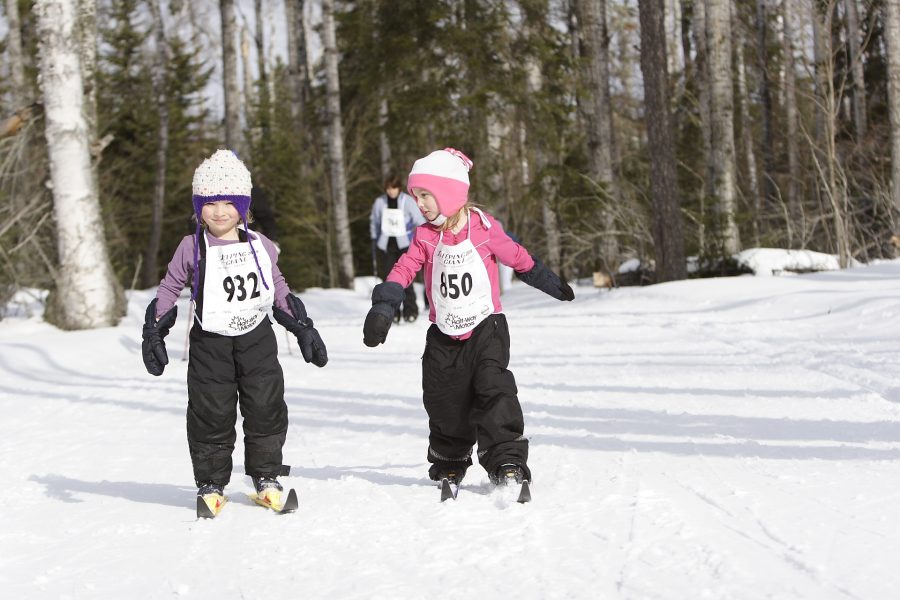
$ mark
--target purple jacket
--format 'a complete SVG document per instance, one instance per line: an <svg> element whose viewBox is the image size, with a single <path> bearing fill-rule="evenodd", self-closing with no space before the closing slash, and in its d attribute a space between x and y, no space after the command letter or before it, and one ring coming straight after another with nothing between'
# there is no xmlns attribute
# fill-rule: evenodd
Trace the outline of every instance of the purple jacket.
<svg viewBox="0 0 900 600"><path fill-rule="evenodd" d="M534 265L534 261L525 248L514 241L507 235L500 224L493 217L482 211L484 218L480 216L478 210L469 210L469 220L471 227L471 240L486 266L492 290L494 313L502 312L498 271L498 262L513 268L517 272L529 271ZM398 283L405 288L411 284L417 272L424 266L425 291L428 296L430 308L429 319L435 323L435 312L432 297L431 282L433 267L433 256L440 237L439 229L427 223L416 228L413 241L407 251L398 259L386 280ZM469 222L456 234L445 230L443 237L443 243L448 246L454 246L467 239L469 232ZM486 227L483 219L491 225Z"/></svg>
<svg viewBox="0 0 900 600"><path fill-rule="evenodd" d="M159 285L157 296L156 316L159 318L174 306L183 289L192 286L194 235L190 234L182 239L168 265L166 273ZM290 309L285 299L290 292L289 288L277 264L278 253L273 243L265 236L257 232L250 232L252 236L257 236L271 259L272 267L272 276L275 288L275 305L290 314ZM210 235L208 237L210 246L220 246L238 243L248 243L235 240L223 240Z"/></svg>

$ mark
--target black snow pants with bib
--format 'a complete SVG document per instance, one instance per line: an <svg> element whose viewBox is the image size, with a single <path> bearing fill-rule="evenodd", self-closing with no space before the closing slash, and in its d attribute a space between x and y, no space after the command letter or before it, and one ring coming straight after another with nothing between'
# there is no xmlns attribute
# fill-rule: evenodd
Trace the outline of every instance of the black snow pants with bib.
<svg viewBox="0 0 900 600"><path fill-rule="evenodd" d="M282 369L277 359L277 344L270 320L266 318L252 331L233 337L207 332L195 323L191 330L188 375L187 439L196 483L213 482L224 486L229 483L232 471L232 458L236 437L235 429L238 405L243 419L246 474L251 476L278 475L282 464L282 452L288 426L287 406L284 399L284 383Z"/></svg>
<svg viewBox="0 0 900 600"><path fill-rule="evenodd" d="M437 465L459 463L471 464L472 446L477 443L479 462L490 475L501 465L510 463L522 466L527 478L531 478L527 465L528 441L523 435L524 421L513 374L508 370L510 341L507 322L504 314L492 314L479 324L468 339L460 341L444 335L434 323L429 328L422 360L424 405L429 417L429 438L428 461Z"/></svg>

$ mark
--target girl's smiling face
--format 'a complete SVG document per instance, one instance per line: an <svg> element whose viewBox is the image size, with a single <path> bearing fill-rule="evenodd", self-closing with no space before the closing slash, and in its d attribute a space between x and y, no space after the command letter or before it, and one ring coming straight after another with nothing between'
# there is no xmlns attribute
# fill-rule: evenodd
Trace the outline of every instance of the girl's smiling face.
<svg viewBox="0 0 900 600"><path fill-rule="evenodd" d="M237 225L240 220L240 216L236 208L231 202L225 201L216 201L207 203L202 206L201 215L202 220L206 225L210 234L217 238L230 239L238 239L237 232Z"/></svg>
<svg viewBox="0 0 900 600"><path fill-rule="evenodd" d="M417 202L417 206L425 218L430 222L432 222L440 216L437 201L433 194L428 190L421 188L411 188Z"/></svg>

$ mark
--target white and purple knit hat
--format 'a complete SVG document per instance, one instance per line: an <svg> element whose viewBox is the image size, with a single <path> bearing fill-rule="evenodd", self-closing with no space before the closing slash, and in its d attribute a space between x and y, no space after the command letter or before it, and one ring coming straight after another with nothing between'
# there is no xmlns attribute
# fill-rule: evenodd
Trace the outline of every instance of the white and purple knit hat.
<svg viewBox="0 0 900 600"><path fill-rule="evenodd" d="M199 221L202 206L208 202L223 201L232 202L243 220L246 221L251 199L251 192L252 184L250 172L232 150L219 149L211 156L203 161L199 167L195 170L192 183L192 198L195 211Z"/></svg>
<svg viewBox="0 0 900 600"><path fill-rule="evenodd" d="M468 173L473 166L473 162L461 151L449 147L442 150L435 151L415 162L409 175L407 185L410 195L413 188L425 189L433 194L437 202L439 213L445 217L449 217L455 214L466 204L470 183Z"/></svg>
<svg viewBox="0 0 900 600"><path fill-rule="evenodd" d="M199 282L199 238L201 230L201 213L204 205L211 202L222 201L231 202L240 216L246 229L251 200L252 182L250 172L233 151L225 149L219 149L211 156L203 161L194 172L192 183L192 201L197 221L196 235L194 242L194 270L192 286L192 300L197 297ZM267 290L268 285L262 273L256 253L251 243L251 248L262 282ZM250 238L249 232L247 238L249 244Z"/></svg>

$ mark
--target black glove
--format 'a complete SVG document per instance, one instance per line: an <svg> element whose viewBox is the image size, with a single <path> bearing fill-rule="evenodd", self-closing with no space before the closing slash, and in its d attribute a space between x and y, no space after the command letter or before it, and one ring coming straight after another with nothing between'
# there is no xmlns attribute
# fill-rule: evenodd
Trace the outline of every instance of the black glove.
<svg viewBox="0 0 900 600"><path fill-rule="evenodd" d="M147 307L142 334L142 353L143 361L148 372L155 376L160 376L163 372L168 360L164 339L175 322L177 315L177 306L174 306L157 321L156 312L157 299L155 298Z"/></svg>
<svg viewBox="0 0 900 600"><path fill-rule="evenodd" d="M372 295L372 307L366 317L364 325L364 344L369 347L374 347L384 342L398 309L405 296L405 290L397 282L385 282L375 286Z"/></svg>
<svg viewBox="0 0 900 600"><path fill-rule="evenodd" d="M318 367L324 367L328 361L326 347L318 332L313 326L313 322L307 315L305 307L301 300L292 294L288 294L286 301L293 315L275 306L273 308L273 315L276 321L296 336L304 360L308 363L312 363Z"/></svg>
<svg viewBox="0 0 900 600"><path fill-rule="evenodd" d="M526 272L518 274L519 279L529 285L561 301L570 301L574 299L574 293L570 286L544 264L536 257L532 257L535 262L533 268Z"/></svg>

